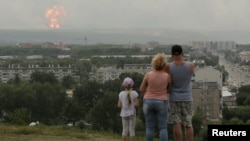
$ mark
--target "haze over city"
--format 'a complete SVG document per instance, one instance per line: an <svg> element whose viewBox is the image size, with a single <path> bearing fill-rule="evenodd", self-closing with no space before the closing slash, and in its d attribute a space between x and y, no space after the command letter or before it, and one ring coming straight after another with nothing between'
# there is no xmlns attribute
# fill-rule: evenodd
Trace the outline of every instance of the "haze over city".
<svg viewBox="0 0 250 141"><path fill-rule="evenodd" d="M149 39L161 42L178 42L185 43L191 40L232 40L244 44L249 43L248 37L250 36L250 19L248 17L250 10L248 7L250 5L250 1L246 0L211 0L207 1L193 0L120 0L63 0L45 0L41 1L27 0L2 0L0 3L0 17L2 22L0 22L0 30L54 30L67 31L71 30L80 31L80 35L75 36L73 40L77 42L76 40L88 36L90 43L92 39L88 34L96 33L101 37L93 38L91 42L108 42L112 43L144 42L149 41ZM115 36L117 40L111 40L112 36L107 41L107 34ZM117 35L121 35L119 39ZM68 37L72 37L70 34Z"/></svg>

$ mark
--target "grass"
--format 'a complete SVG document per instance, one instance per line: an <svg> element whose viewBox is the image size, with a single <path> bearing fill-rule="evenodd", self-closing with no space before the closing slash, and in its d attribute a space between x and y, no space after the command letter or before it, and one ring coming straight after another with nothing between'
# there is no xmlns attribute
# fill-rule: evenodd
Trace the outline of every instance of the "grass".
<svg viewBox="0 0 250 141"><path fill-rule="evenodd" d="M119 134L114 134L106 131L100 132L89 130L82 130L78 128L74 127L62 126L50 126L40 125L32 127L26 126L19 126L0 123L0 135L1 141L70 141L120 141L121 139L121 135ZM146 139L143 137L136 137L136 141L142 141Z"/></svg>

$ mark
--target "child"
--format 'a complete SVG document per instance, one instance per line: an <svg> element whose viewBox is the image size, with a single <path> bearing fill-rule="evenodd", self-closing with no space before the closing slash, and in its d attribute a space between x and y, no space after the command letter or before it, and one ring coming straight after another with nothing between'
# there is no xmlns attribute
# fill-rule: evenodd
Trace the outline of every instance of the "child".
<svg viewBox="0 0 250 141"><path fill-rule="evenodd" d="M133 80L131 78L127 77L126 77L123 82L122 85L124 88L124 90L119 93L119 96L118 107L122 109L121 110L120 116L122 117L122 124L123 128L122 135L122 141L126 141L126 138L129 133L130 136L130 141L134 141L135 139L135 127L136 115L136 111L135 106L137 106L139 105L138 98L138 93L132 89L134 84Z"/></svg>

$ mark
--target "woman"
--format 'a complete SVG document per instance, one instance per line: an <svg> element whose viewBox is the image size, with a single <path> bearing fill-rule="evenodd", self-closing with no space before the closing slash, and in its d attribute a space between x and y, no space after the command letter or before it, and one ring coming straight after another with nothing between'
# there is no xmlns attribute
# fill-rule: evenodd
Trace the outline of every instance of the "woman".
<svg viewBox="0 0 250 141"><path fill-rule="evenodd" d="M154 135L155 123L157 123L158 124L159 134L160 141L167 141L168 139L167 122L167 116L168 112L167 111L168 107L167 106L168 96L167 94L169 86L171 79L168 73L164 72L167 65L166 56L164 53L158 53L153 58L151 63L152 67L152 71L148 72L144 77L140 87L140 92L144 93L143 100L143 110L145 118L146 124L146 137L147 141L153 141Z"/></svg>

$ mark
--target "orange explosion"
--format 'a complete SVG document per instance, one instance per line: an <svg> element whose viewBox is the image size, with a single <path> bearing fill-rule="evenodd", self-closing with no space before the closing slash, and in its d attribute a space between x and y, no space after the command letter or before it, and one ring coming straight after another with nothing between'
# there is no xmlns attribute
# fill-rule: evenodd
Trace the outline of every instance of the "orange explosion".
<svg viewBox="0 0 250 141"><path fill-rule="evenodd" d="M66 12L63 6L57 5L55 6L54 6L50 8L47 9L45 13L45 16L49 23L49 27L52 29L59 29L61 27L63 20L66 15Z"/></svg>

